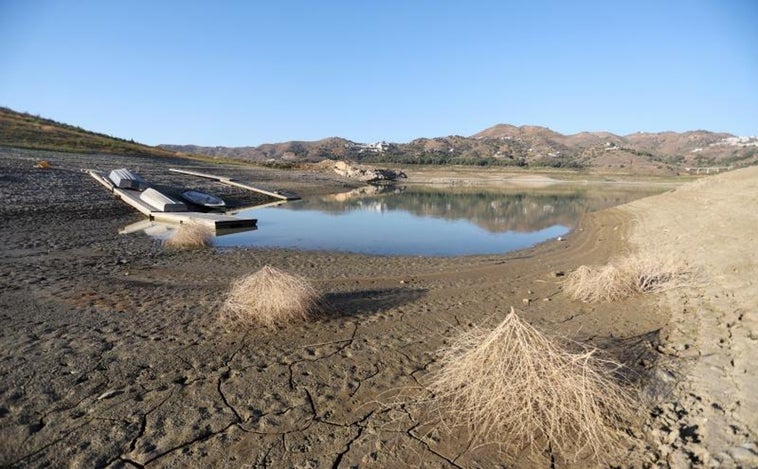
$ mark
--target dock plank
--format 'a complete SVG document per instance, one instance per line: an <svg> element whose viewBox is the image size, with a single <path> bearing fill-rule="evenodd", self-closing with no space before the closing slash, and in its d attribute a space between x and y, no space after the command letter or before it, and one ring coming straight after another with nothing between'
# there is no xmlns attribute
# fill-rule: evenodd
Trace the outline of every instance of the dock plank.
<svg viewBox="0 0 758 469"><path fill-rule="evenodd" d="M224 184L248 190L283 200L298 200L301 198L294 194L284 193L271 191L253 186L236 180L232 178L203 173L197 171L185 170L173 168L169 168L169 171L177 173L195 176L208 179L211 179Z"/></svg>

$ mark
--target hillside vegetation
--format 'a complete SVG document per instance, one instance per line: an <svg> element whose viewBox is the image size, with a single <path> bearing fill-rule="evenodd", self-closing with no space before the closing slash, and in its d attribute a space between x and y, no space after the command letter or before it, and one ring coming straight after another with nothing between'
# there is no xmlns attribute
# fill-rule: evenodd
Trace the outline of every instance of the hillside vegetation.
<svg viewBox="0 0 758 469"><path fill-rule="evenodd" d="M78 127L62 123L25 113L21 113L0 106L0 146L20 148L52 150L65 152L98 153L118 154L128 156L178 156L176 152L157 147L153 147L141 144L128 140L88 131Z"/></svg>

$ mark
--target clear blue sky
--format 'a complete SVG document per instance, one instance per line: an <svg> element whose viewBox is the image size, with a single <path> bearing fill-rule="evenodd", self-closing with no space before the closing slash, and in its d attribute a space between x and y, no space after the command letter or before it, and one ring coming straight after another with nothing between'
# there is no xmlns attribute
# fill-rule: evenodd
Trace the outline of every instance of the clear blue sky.
<svg viewBox="0 0 758 469"><path fill-rule="evenodd" d="M745 135L758 135L758 1L506 1L385 0L381 1L74 1L0 0L0 105L150 144L166 143L237 146L338 136L365 142L384 140L403 142L420 136L469 135L498 123L543 125L563 133L603 129L619 134L646 131L707 129Z"/></svg>

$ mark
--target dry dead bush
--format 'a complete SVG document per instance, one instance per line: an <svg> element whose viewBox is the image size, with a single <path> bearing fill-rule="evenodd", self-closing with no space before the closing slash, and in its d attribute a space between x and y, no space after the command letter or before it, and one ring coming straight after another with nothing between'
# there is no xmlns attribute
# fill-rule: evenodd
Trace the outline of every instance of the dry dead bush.
<svg viewBox="0 0 758 469"><path fill-rule="evenodd" d="M465 333L451 346L443 352L441 369L432 379L429 389L434 394L433 403L438 406L443 421L454 427L466 425L475 441L481 444L496 443L505 451L538 450L549 447L552 453L566 459L591 457L599 461L610 458L619 443L626 438L622 428L632 414L630 395L615 381L613 373L621 366L614 362L598 358L595 351L570 352L519 318L513 307L503 322L491 331L476 329Z"/></svg>
<svg viewBox="0 0 758 469"><path fill-rule="evenodd" d="M636 256L628 256L619 261L620 269L629 272L632 281L636 292L645 293L654 293L663 291L680 286L689 276L684 264L670 257Z"/></svg>
<svg viewBox="0 0 758 469"><path fill-rule="evenodd" d="M174 232L174 233L163 241L163 246L174 249L199 249L208 247L212 245L213 232L209 227L196 223L181 223Z"/></svg>
<svg viewBox="0 0 758 469"><path fill-rule="evenodd" d="M249 324L255 323L270 326L308 319L317 306L319 295L316 289L303 277L285 272L267 265L257 272L235 281L228 293L227 297L221 312L224 319L228 321Z"/></svg>
<svg viewBox="0 0 758 469"><path fill-rule="evenodd" d="M628 277L628 272L611 263L603 266L581 266L569 275L564 285L564 289L575 299L587 302L608 301L613 301L625 298L634 293L632 278Z"/></svg>
<svg viewBox="0 0 758 469"><path fill-rule="evenodd" d="M564 290L574 299L586 302L611 301L619 300L637 293L654 293L677 287L687 275L685 267L680 263L669 257L659 257L636 255L632 255L616 259L603 266L581 266L569 275L564 284Z"/></svg>

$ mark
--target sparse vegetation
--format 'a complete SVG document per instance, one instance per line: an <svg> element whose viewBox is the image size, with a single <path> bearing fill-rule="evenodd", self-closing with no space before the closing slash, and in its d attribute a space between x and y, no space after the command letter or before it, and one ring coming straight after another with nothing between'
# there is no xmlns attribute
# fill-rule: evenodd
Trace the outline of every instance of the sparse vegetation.
<svg viewBox="0 0 758 469"><path fill-rule="evenodd" d="M274 169L285 170L295 169L299 167L299 163L294 162L290 161L274 160L266 161L260 163L261 166Z"/></svg>
<svg viewBox="0 0 758 469"><path fill-rule="evenodd" d="M735 165L739 166L758 165L758 148L751 148L733 152L728 156L722 159L719 163L721 165Z"/></svg>
<svg viewBox="0 0 758 469"><path fill-rule="evenodd" d="M175 249L200 249L212 246L213 232L209 227L196 223L184 223L179 225L177 229L167 238L163 242L164 247Z"/></svg>
<svg viewBox="0 0 758 469"><path fill-rule="evenodd" d="M226 301L221 310L222 318L227 322L247 324L260 324L266 326L279 325L297 321L307 320L315 310L319 299L319 294L309 281L303 277L283 271L267 265L257 272L235 281L228 293Z"/></svg>
<svg viewBox="0 0 758 469"><path fill-rule="evenodd" d="M552 157L543 157L534 161L534 166L571 169L581 169L585 167L585 164L577 159L575 155L564 155L566 156Z"/></svg>
<svg viewBox="0 0 758 469"><path fill-rule="evenodd" d="M0 146L38 150L49 150L67 153L98 153L145 157L174 157L199 161L241 165L250 163L241 159L236 159L225 157L214 157L198 152L183 153L164 148L144 145L134 141L85 130L80 127L58 122L38 116L14 111L0 106Z"/></svg>
<svg viewBox="0 0 758 469"><path fill-rule="evenodd" d="M669 257L660 257L632 255L615 259L603 266L581 266L568 276L564 285L564 290L574 299L586 302L615 301L623 299L637 293L653 293L676 287L688 276L684 265Z"/></svg>
<svg viewBox="0 0 758 469"><path fill-rule="evenodd" d="M599 358L595 350L572 352L545 336L520 318L512 307L505 320L491 331L477 328L463 334L447 349L443 351L442 367L428 387L434 394L433 403L438 405L443 421L452 426L466 426L477 444L499 444L504 451L530 449L538 451L549 447L552 453L567 459L587 456L602 461L611 455L619 442L625 438L622 428L632 414L630 394L621 387L613 377L620 364Z"/></svg>
<svg viewBox="0 0 758 469"><path fill-rule="evenodd" d="M63 152L106 153L134 156L177 156L174 152L160 148L147 146L128 140L85 130L79 127L62 123L25 113L21 113L0 106L0 145L21 148L54 150Z"/></svg>

